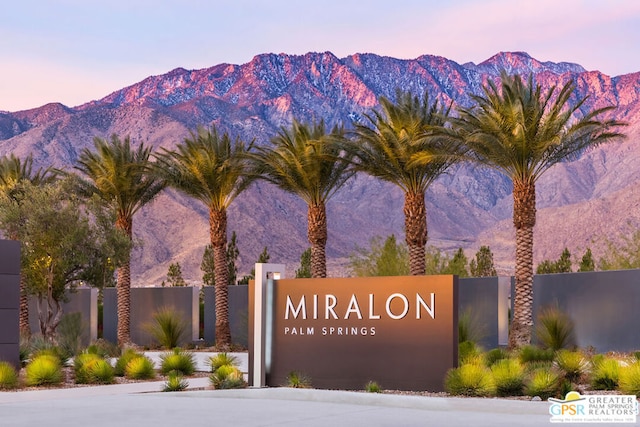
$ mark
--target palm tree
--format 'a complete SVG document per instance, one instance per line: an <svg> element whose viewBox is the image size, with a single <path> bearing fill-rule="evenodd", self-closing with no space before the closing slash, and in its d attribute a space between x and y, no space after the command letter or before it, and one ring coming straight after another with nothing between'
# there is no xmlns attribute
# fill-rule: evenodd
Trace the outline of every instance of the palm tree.
<svg viewBox="0 0 640 427"><path fill-rule="evenodd" d="M557 163L577 158L586 149L624 136L615 129L624 124L611 120L599 121L596 117L615 108L610 106L583 113L581 109L588 97L579 98L570 105L569 101L575 89L574 83L570 81L558 90L555 85L543 94L540 84L535 84L531 75L526 82L518 75L510 76L503 72L500 78L500 87L490 80L483 88L484 96L471 95L476 104L472 108L459 108L460 119L455 121L455 126L465 140L473 160L500 171L513 181L513 219L516 235L515 300L509 339L509 347L514 348L530 343L532 326L533 276L533 228L536 222L535 187L536 182L544 172Z"/></svg>
<svg viewBox="0 0 640 427"><path fill-rule="evenodd" d="M164 183L150 172L150 156L153 149L141 143L136 149L132 147L128 136L122 141L114 133L109 141L96 137L94 141L95 152L85 148L80 154L75 168L85 174L89 179L81 181L81 191L87 195L96 194L116 215L115 228L123 232L132 242L133 230L133 217L136 212L154 199L157 194L164 188ZM116 287L118 320L117 333L118 345L130 343L130 293L131 281L130 268L130 253L122 264L118 266Z"/></svg>
<svg viewBox="0 0 640 427"><path fill-rule="evenodd" d="M7 196L12 197L17 201L13 195L17 184L23 181L28 181L34 185L41 185L52 182L58 178L59 172L55 169L51 167L41 168L34 172L33 169L33 159L30 154L24 161L12 154L8 156L4 156L0 158L0 191ZM30 335L28 304L28 296L26 292L26 286L24 274L20 276L20 295L19 324L20 332L26 336ZM8 239L17 240L16 233L8 229L7 234Z"/></svg>
<svg viewBox="0 0 640 427"><path fill-rule="evenodd" d="M438 100L430 105L427 92L422 100L408 92L398 90L396 104L384 97L379 98L382 111L373 111L373 115L366 115L370 126L356 124L355 139L346 142L344 148L355 156L356 169L398 186L404 193L405 239L409 249L411 275L425 275L425 245L427 241L427 228L425 194L429 185L459 159L458 155L462 145L454 139L441 136L441 130L447 122L450 109L439 105Z"/></svg>
<svg viewBox="0 0 640 427"><path fill-rule="evenodd" d="M247 154L254 144L247 145L237 138L233 144L227 132L220 136L215 126L208 130L201 127L173 151L166 150L157 154L156 173L166 181L168 185L204 203L209 208L210 239L214 252L216 332L216 344L220 349L228 348L231 344L228 310L228 269L226 249L227 239L227 210L230 204L249 184L251 180L247 176L248 169Z"/></svg>
<svg viewBox="0 0 640 427"><path fill-rule="evenodd" d="M272 147L258 147L256 153L251 156L255 176L278 186L285 191L297 195L308 204L308 239L311 245L311 262L312 278L326 278L326 257L325 250L327 239L327 227L326 202L354 173L347 159L341 157L341 150L338 142L345 135L341 128L335 127L331 132L327 132L324 121L310 125L301 123L294 119L290 128L281 128L277 135L271 141Z"/></svg>

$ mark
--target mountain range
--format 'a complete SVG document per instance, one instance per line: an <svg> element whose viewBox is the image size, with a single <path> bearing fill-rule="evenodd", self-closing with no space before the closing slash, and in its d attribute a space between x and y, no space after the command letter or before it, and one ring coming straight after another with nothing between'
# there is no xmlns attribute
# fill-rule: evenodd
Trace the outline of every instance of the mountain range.
<svg viewBox="0 0 640 427"><path fill-rule="evenodd" d="M328 124L366 122L366 114L377 108L379 95L394 99L398 88L467 107L471 102L470 94L481 94L483 82L498 77L501 71L533 76L545 89L572 80L576 83L575 97L589 95L582 111L609 105L618 107L610 114L628 123L626 141L602 145L575 160L556 165L542 177L537 186L538 221L535 230L535 262L558 258L564 247L570 248L576 260L590 246L597 259L605 248L607 239L615 241L635 230L640 222L640 141L640 72L614 77L571 63L541 62L523 52L501 52L479 64L460 64L442 57L425 55L409 60L369 54L356 54L342 58L327 52L301 55L263 54L242 65L222 64L199 70L176 69L159 76L153 76L94 101L73 107L55 103L24 111L0 112L0 154L32 155L36 166L56 166L72 170L81 149L93 147L93 138L116 134L169 150L200 126L214 125L234 136L264 144L294 117L302 121L324 119ZM481 245L491 246L499 272L507 275L513 272L515 239L511 218L512 201L510 181L499 173L463 163L435 181L427 193L429 243L448 252L462 246L470 258ZM199 282L202 274L199 268L204 248L209 241L207 207L169 189L134 217L134 235L139 242L132 259L133 285L152 285L164 280L170 263L180 262L186 281ZM240 276L248 271L266 246L273 262L286 264L291 275L298 266L300 255L306 248L306 205L300 200L260 181L234 201L229 211L229 236L233 230L238 236ZM347 276L348 259L357 247L367 247L373 236L403 235L402 193L396 188L365 175L357 175L328 202L329 237L327 247L329 276Z"/></svg>

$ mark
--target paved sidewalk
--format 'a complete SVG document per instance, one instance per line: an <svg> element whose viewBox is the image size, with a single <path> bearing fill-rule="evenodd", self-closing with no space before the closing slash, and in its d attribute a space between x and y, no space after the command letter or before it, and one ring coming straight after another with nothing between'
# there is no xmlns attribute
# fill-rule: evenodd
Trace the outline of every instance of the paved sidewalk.
<svg viewBox="0 0 640 427"><path fill-rule="evenodd" d="M356 392L278 388L228 390L198 390L175 393L160 393L163 382L141 383L65 389L0 393L0 426L20 427L25 426L71 427L89 425L93 427L114 426L120 427L205 426L311 426L542 426L549 425L548 403L497 399L445 398L376 394ZM189 379L190 387L208 387L208 378Z"/></svg>

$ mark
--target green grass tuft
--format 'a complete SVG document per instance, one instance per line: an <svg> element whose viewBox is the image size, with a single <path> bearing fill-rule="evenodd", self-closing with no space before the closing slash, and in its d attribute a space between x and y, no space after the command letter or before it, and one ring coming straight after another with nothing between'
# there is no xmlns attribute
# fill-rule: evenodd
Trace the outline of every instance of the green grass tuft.
<svg viewBox="0 0 640 427"><path fill-rule="evenodd" d="M0 361L0 390L6 390L15 388L18 386L19 380L18 374L13 366L7 362Z"/></svg>
<svg viewBox="0 0 640 427"><path fill-rule="evenodd" d="M230 354L225 352L221 352L209 358L208 363L210 365L212 374L216 372L216 370L222 366L237 366L238 361L236 357Z"/></svg>
<svg viewBox="0 0 640 427"><path fill-rule="evenodd" d="M172 371L168 373L167 380L164 385L163 392L171 392L182 391L187 389L189 385L188 381L185 380L180 372L176 371Z"/></svg>
<svg viewBox="0 0 640 427"><path fill-rule="evenodd" d="M380 393L382 390L381 386L376 382L374 381L370 381L366 383L364 388L366 392L373 393Z"/></svg>
<svg viewBox="0 0 640 427"><path fill-rule="evenodd" d="M26 384L29 386L40 386L59 385L63 380L63 373L59 358L49 354L42 354L32 359L25 367L25 372Z"/></svg>
<svg viewBox="0 0 640 427"><path fill-rule="evenodd" d="M134 358L143 357L143 354L139 353L131 348L127 348L116 361L115 365L114 370L116 376L125 376L125 371L126 367L130 361L134 359Z"/></svg>
<svg viewBox="0 0 640 427"><path fill-rule="evenodd" d="M617 389L619 383L621 366L619 361L613 358L601 357L597 359L594 356L593 366L590 378L591 387L595 390L613 390Z"/></svg>
<svg viewBox="0 0 640 427"><path fill-rule="evenodd" d="M474 396L482 397L487 396L493 396L496 392L496 386L490 370L483 365L475 364L467 364L460 367L449 370L445 378L445 387L446 391L453 395Z"/></svg>
<svg viewBox="0 0 640 427"><path fill-rule="evenodd" d="M176 347L173 351L160 355L161 363L160 372L165 375L172 371L176 371L183 375L192 375L195 371L195 363L193 354Z"/></svg>
<svg viewBox="0 0 640 427"><path fill-rule="evenodd" d="M525 394L532 397L539 396L542 400L546 400L550 397L559 395L560 387L562 378L551 368L540 368L531 373L530 377L525 382Z"/></svg>
<svg viewBox="0 0 640 427"><path fill-rule="evenodd" d="M152 322L143 327L158 343L162 348L171 349L178 346L183 336L188 331L188 326L182 316L171 307L163 307L154 313Z"/></svg>
<svg viewBox="0 0 640 427"><path fill-rule="evenodd" d="M125 377L132 379L152 379L156 376L154 363L146 356L140 356L132 359L128 362L125 368Z"/></svg>
<svg viewBox="0 0 640 427"><path fill-rule="evenodd" d="M620 371L619 386L619 390L623 393L629 395L633 395L640 396L640 362L635 362L623 367L622 367Z"/></svg>
<svg viewBox="0 0 640 427"><path fill-rule="evenodd" d="M569 381L575 383L580 381L580 380L585 374L588 363L584 356L579 352L562 349L557 352L555 356L555 362L559 369L564 373L564 377Z"/></svg>
<svg viewBox="0 0 640 427"><path fill-rule="evenodd" d="M511 396L522 395L524 386L525 370L521 363L515 359L500 359L491 366L491 371L496 388L496 394L499 396Z"/></svg>
<svg viewBox="0 0 640 427"><path fill-rule="evenodd" d="M243 373L236 367L231 365L223 365L218 367L215 372L211 374L209 378L212 385L217 389L245 388L247 385L244 379Z"/></svg>
<svg viewBox="0 0 640 427"><path fill-rule="evenodd" d="M541 311L537 319L537 325L535 329L537 341L542 347L554 350L558 350L564 348L570 348L575 347L574 330L573 321L566 314L556 307L549 307Z"/></svg>
<svg viewBox="0 0 640 427"><path fill-rule="evenodd" d="M303 373L298 371L292 371L287 374L286 382L287 381L286 387L297 388L310 388L312 384L310 378Z"/></svg>

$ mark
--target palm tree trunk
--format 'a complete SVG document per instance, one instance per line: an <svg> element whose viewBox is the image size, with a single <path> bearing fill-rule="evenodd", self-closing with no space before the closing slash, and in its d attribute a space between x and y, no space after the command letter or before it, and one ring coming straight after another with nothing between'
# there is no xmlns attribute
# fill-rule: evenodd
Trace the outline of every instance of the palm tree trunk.
<svg viewBox="0 0 640 427"><path fill-rule="evenodd" d="M117 291L117 341L120 346L126 345L131 342L130 327L130 290L131 286L130 263L130 254L118 269L117 274L116 293ZM118 216L116 223L116 228L123 231L127 236L132 241L132 220L122 216Z"/></svg>
<svg viewBox="0 0 640 427"><path fill-rule="evenodd" d="M26 281L25 277L21 274L19 287L20 293L19 318L19 328L21 336L28 338L31 334L29 320L29 299L26 290Z"/></svg>
<svg viewBox="0 0 640 427"><path fill-rule="evenodd" d="M316 205L309 205L308 210L308 239L311 245L311 270L313 278L326 278L326 255L325 251L327 239L327 220L325 204L321 202Z"/></svg>
<svg viewBox="0 0 640 427"><path fill-rule="evenodd" d="M536 222L535 191L535 183L514 181L513 187L514 207L514 225L516 229L516 258L515 281L515 298L509 337L509 348L515 349L524 345L530 344L533 324L533 228Z"/></svg>
<svg viewBox="0 0 640 427"><path fill-rule="evenodd" d="M231 344L231 337L228 312L229 308L228 301L228 285L229 285L227 256L226 252L227 236L227 215L225 209L217 210L211 207L210 212L210 234L211 244L214 252L215 290L215 312L216 324L215 326L216 346L219 351L229 350Z"/></svg>
<svg viewBox="0 0 640 427"><path fill-rule="evenodd" d="M426 270L425 261L425 247L427 239L427 229L425 197L424 192L407 192L405 195L404 212L405 218L405 239L408 246L410 259L410 275L424 275Z"/></svg>

